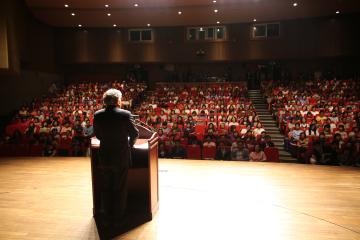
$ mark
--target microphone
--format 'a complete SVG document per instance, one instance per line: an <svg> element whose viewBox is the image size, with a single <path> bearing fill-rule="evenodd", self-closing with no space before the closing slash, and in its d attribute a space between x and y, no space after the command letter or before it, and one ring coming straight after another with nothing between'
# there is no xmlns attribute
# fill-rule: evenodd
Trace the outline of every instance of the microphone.
<svg viewBox="0 0 360 240"><path fill-rule="evenodd" d="M137 115L132 114L131 116L135 119L139 119L140 117L141 116Z"/></svg>

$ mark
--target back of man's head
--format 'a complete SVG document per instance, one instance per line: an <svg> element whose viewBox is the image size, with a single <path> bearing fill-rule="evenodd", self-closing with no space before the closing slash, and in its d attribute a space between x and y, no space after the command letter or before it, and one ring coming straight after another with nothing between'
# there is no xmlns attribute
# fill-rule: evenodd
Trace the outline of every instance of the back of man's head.
<svg viewBox="0 0 360 240"><path fill-rule="evenodd" d="M122 95L121 91L120 91L116 89L110 89L106 91L103 96L103 101L106 106L115 106L120 105L120 100L121 102Z"/></svg>

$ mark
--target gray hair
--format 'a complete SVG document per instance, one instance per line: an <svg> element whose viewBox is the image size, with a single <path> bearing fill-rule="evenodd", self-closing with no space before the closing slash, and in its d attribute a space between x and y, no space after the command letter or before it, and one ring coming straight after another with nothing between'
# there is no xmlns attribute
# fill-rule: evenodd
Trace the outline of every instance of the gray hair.
<svg viewBox="0 0 360 240"><path fill-rule="evenodd" d="M109 106L114 105L118 105L118 104L122 97L122 92L116 89L110 89L106 91L103 96L103 101L105 105Z"/></svg>

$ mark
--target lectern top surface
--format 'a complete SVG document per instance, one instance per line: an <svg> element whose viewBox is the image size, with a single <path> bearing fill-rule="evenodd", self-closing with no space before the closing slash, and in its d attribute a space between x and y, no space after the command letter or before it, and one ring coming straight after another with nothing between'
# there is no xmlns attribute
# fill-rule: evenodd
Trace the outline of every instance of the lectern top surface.
<svg viewBox="0 0 360 240"><path fill-rule="evenodd" d="M137 139L134 146L135 149L148 149L148 139ZM98 148L100 145L100 139L99 141L96 137L92 137L94 138L91 138L91 147L94 148Z"/></svg>

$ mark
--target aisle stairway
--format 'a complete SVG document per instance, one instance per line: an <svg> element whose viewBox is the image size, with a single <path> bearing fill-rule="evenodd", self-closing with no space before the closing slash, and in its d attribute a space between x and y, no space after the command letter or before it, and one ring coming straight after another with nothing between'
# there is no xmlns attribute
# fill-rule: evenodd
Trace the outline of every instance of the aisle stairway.
<svg viewBox="0 0 360 240"><path fill-rule="evenodd" d="M249 97L250 99L253 103L257 113L258 113L260 120L268 135L270 135L275 145L279 150L280 160L281 162L285 162L296 163L296 159L292 157L289 153L285 151L283 144L284 140L284 136L281 133L276 123L268 109L264 99L260 92L260 90L249 90Z"/></svg>

